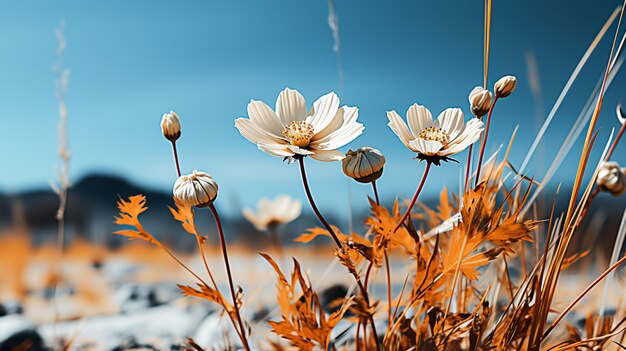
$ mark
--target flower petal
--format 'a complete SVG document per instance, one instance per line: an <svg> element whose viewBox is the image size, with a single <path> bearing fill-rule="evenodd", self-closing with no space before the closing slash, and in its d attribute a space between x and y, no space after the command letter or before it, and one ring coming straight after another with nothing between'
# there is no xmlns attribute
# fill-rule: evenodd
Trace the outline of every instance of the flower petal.
<svg viewBox="0 0 626 351"><path fill-rule="evenodd" d="M284 129L284 127L280 120L276 114L268 105L261 101L251 100L247 108L249 119L254 123L264 129L264 130L279 137Z"/></svg>
<svg viewBox="0 0 626 351"><path fill-rule="evenodd" d="M344 154L336 150L315 150L314 154L310 155L310 157L316 160L326 162L337 161L341 160L346 157L345 156Z"/></svg>
<svg viewBox="0 0 626 351"><path fill-rule="evenodd" d="M262 220L251 210L247 208L246 208L241 212L243 212L243 216L251 223L252 223L255 228L260 231L263 231L267 229L267 227L263 220Z"/></svg>
<svg viewBox="0 0 626 351"><path fill-rule="evenodd" d="M427 141L420 138L416 138L410 142L411 147L410 148L415 151L422 154L429 156L437 155L443 146L439 141L433 140Z"/></svg>
<svg viewBox="0 0 626 351"><path fill-rule="evenodd" d="M278 96L276 104L276 113L283 125L286 125L293 121L302 121L306 119L306 103L304 97L296 90L286 88Z"/></svg>
<svg viewBox="0 0 626 351"><path fill-rule="evenodd" d="M479 139L482 132L484 128L484 123L480 119L476 118L472 118L467 124L462 133L456 139L452 140L448 147L444 151L446 155L450 155L458 153L462 151L470 145L474 143Z"/></svg>
<svg viewBox="0 0 626 351"><path fill-rule="evenodd" d="M337 149L351 142L355 139L360 135L361 135L365 127L360 123L354 122L347 125L342 126L342 127L329 135L325 138L314 143L311 143L310 147L314 149L321 150Z"/></svg>
<svg viewBox="0 0 626 351"><path fill-rule="evenodd" d="M407 147L411 149L410 141L416 138L411 134L405 122L402 119L395 110L391 111L388 111L387 114L389 121L388 125L392 130Z"/></svg>
<svg viewBox="0 0 626 351"><path fill-rule="evenodd" d="M413 104L407 111L407 120L412 134L416 137L420 134L421 131L431 126L433 122L432 115L430 111L425 107L417 104Z"/></svg>
<svg viewBox="0 0 626 351"><path fill-rule="evenodd" d="M272 134L268 133L259 126L251 121L250 119L243 118L239 118L235 120L235 126L244 137L250 141L256 144L273 144L271 143L281 144L286 143L285 141Z"/></svg>
<svg viewBox="0 0 626 351"><path fill-rule="evenodd" d="M288 148L288 145L274 144L258 144L258 148L263 151L273 156L280 157L285 157L294 156L295 153Z"/></svg>
<svg viewBox="0 0 626 351"><path fill-rule="evenodd" d="M325 129L333 120L337 113L339 106L340 100L334 92L330 92L316 100L313 105L313 114L310 118L309 122L313 127L314 131L321 131Z"/></svg>
<svg viewBox="0 0 626 351"><path fill-rule="evenodd" d="M288 149L292 151L293 153L306 156L307 155L312 155L313 153L314 152L304 149L303 149L297 146L291 145L287 145Z"/></svg>
<svg viewBox="0 0 626 351"><path fill-rule="evenodd" d="M439 115L437 119L439 123L439 128L443 129L450 137L450 139L454 139L463 131L464 127L464 115L461 109L457 108L448 108Z"/></svg>

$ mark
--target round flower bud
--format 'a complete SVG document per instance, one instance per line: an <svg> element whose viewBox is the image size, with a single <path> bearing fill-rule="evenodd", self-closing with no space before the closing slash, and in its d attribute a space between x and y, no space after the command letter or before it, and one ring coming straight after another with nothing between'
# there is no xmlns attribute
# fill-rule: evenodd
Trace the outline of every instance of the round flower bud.
<svg viewBox="0 0 626 351"><path fill-rule="evenodd" d="M479 86L477 86L470 92L468 100L469 100L472 113L477 117L481 117L488 113L491 106L492 100L492 95L490 91Z"/></svg>
<svg viewBox="0 0 626 351"><path fill-rule="evenodd" d="M174 111L170 111L170 113L163 114L161 122L161 127L163 135L169 140L173 142L179 138L181 134L181 129L179 120L178 116Z"/></svg>
<svg viewBox="0 0 626 351"><path fill-rule="evenodd" d="M373 182L382 176L384 166L386 159L379 150L369 147L363 147L355 151L349 150L342 162L342 167L344 174L362 183L368 183Z"/></svg>
<svg viewBox="0 0 626 351"><path fill-rule="evenodd" d="M614 196L618 196L622 194L626 191L626 169L620 169L619 165L615 162L604 162L601 166L597 176L596 183L598 187L601 191L609 192Z"/></svg>
<svg viewBox="0 0 626 351"><path fill-rule="evenodd" d="M517 78L510 75L508 75L501 78L496 82L494 86L494 90L495 96L500 98L504 98L508 96L515 90L517 82Z"/></svg>
<svg viewBox="0 0 626 351"><path fill-rule="evenodd" d="M202 207L208 206L216 199L218 192L218 186L214 179L208 174L194 170L192 174L179 176L174 185L173 194L176 199L191 206Z"/></svg>

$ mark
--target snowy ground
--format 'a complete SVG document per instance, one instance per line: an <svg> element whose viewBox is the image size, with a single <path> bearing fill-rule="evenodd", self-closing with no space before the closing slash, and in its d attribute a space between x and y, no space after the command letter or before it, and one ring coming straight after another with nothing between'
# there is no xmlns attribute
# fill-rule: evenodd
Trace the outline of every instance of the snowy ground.
<svg viewBox="0 0 626 351"><path fill-rule="evenodd" d="M112 254L84 244L75 245L66 252L61 267L61 279L57 280L54 274L57 260L53 250L49 249L28 252L27 258L20 261L6 255L0 257L0 274L5 278L0 286L0 351L10 350L17 345L31 345L30 350L42 350L55 347L60 339L72 340L71 350L164 350L181 349L188 337L208 350L220 350L237 341L230 328L229 321L221 316L217 307L196 298L185 298L179 292L175 284L194 284L191 276L158 250L142 245L131 245L119 252ZM270 332L265 320L277 317L275 299L275 274L266 261L257 254L233 249L230 255L236 281L245 291L245 316L252 326L252 343L260 349L267 349L267 338L277 339ZM346 286L351 282L343 267L335 262L330 251L314 252L299 248L297 255L317 291L339 284ZM565 279L559 300L568 302L584 288L580 285L593 280L591 273ZM207 255L211 269L219 282L225 282L222 257L218 251L209 251ZM198 255L182 255L181 259L200 275L206 275ZM392 268L397 289L402 283L406 262L396 262ZM379 274L373 285L374 295L381 296L385 295L384 274ZM296 253L287 251L280 261L284 271L288 274L292 267L290 256ZM57 292L51 287L55 281L61 281ZM612 294L618 294L618 289L613 289ZM224 284L221 289L226 293L227 289Z"/></svg>

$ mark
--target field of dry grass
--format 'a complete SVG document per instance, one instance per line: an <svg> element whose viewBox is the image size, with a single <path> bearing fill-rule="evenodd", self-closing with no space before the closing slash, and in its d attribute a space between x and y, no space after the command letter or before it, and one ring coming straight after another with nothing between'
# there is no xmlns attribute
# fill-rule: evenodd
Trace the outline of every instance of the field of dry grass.
<svg viewBox="0 0 626 351"><path fill-rule="evenodd" d="M307 205L286 196L261 200L256 210L245 209L243 216L272 239L265 248L226 239L236 235L225 230L218 208L219 180L200 170L183 175L177 145L183 126L193 128L193 122L171 111L162 116L161 131L172 148L172 169L177 171L169 212L161 213L180 225L180 235L197 244L194 252L177 251L151 233L151 224L143 221L151 200L140 194L118 199L115 234L130 240L117 250L76 238L66 245L65 212L70 182L66 124L69 115L65 100L69 72L62 67L65 43L62 26L58 33L57 94L60 106L59 149L61 165L55 192L59 198L56 245L32 245L28 227L17 226L0 235L0 351L35 350L128 350L132 349L231 350L626 350L626 311L620 267L626 262L623 246L626 235L626 211L605 259L578 244L585 235L597 237L588 211L597 198L610 194L619 198L626 190L626 170L613 161L626 125L621 106L604 106L604 94L620 69L625 35L621 34L624 7L618 7L606 21L569 79L520 166L511 164L509 156L517 146L517 129L509 136L489 135L498 118L498 108L515 96L516 76L490 77L489 70L491 24L491 0L484 1L484 78L468 95L470 117L459 108L447 108L437 117L420 104L388 108L389 138L412 154L421 175L416 175L414 196L384 206L378 197L386 191L376 183L384 175L385 155L371 146L344 153L339 150L365 132L356 106L341 106L339 96L332 91L309 104L297 90L287 88L279 93L275 108L263 102L250 100L247 116L233 122L243 137L265 152L299 170ZM613 40L603 75L558 152L543 174L528 174L535 153L564 97L601 40ZM347 232L327 219L325 209L317 207L316 198L333 195L310 187L307 163L340 161L344 175L372 188L370 195L362 200L370 208L366 220ZM280 231L301 214L302 208L310 208L318 220L290 246L281 245ZM573 182L553 190L547 186L569 153L579 158ZM445 188L433 174L455 162L465 167L457 189ZM615 128L607 140L598 137L600 111L616 110ZM211 212L216 235L210 238L196 225L196 212L202 208ZM427 205L422 196L425 187L440 193L436 205ZM338 40L332 0L330 26ZM502 145L496 153L487 154L487 144ZM558 199L566 199L567 206L557 207ZM311 245L325 239L329 245ZM600 158L590 151L602 150Z"/></svg>

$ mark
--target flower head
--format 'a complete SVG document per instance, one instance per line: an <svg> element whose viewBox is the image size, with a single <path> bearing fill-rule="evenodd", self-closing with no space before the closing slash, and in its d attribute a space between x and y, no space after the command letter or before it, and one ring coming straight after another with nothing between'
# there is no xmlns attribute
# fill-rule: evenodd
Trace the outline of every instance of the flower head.
<svg viewBox="0 0 626 351"><path fill-rule="evenodd" d="M281 195L272 200L265 198L260 199L257 204L257 208L256 212L250 209L246 208L243 210L243 214L246 219L253 224L257 230L262 231L277 225L288 223L298 218L301 213L301 202L286 195Z"/></svg>
<svg viewBox="0 0 626 351"><path fill-rule="evenodd" d="M336 149L345 145L353 140L362 133L364 126L356 121L358 116L358 108L345 106L339 107L340 100L335 93L331 92L319 98L307 113L305 99L298 91L287 88L280 93L277 100L275 111L262 101L251 100L248 106L248 118L238 118L235 122L235 126L245 138L256 144L259 149L273 156L290 158L308 156L321 161L335 161L340 160L345 156Z"/></svg>
<svg viewBox="0 0 626 351"><path fill-rule="evenodd" d="M468 98L470 105L471 110L473 114L477 117L481 117L488 113L491 106L492 100L492 95L490 91L479 86L476 86L470 93Z"/></svg>
<svg viewBox="0 0 626 351"><path fill-rule="evenodd" d="M379 150L369 147L363 147L354 151L350 150L346 153L346 157L342 161L343 173L361 183L369 183L375 181L382 175L384 166L386 159Z"/></svg>
<svg viewBox="0 0 626 351"><path fill-rule="evenodd" d="M436 120L432 120L432 113L426 108L414 103L407 111L408 127L396 111L388 111L389 126L404 144L411 150L418 153L418 158L425 159L437 164L442 160L448 160L448 157L460 152L479 139L484 123L477 118L473 118L465 125L463 112L457 108L448 108L441 113Z"/></svg>
<svg viewBox="0 0 626 351"><path fill-rule="evenodd" d="M170 113L163 114L161 122L161 127L163 135L169 140L173 142L179 138L181 134L181 129L178 115L173 111L168 112Z"/></svg>
<svg viewBox="0 0 626 351"><path fill-rule="evenodd" d="M507 97L515 90L517 82L517 78L510 75L508 75L501 78L496 82L494 86L494 90L495 96L499 98L503 98Z"/></svg>
<svg viewBox="0 0 626 351"><path fill-rule="evenodd" d="M173 191L173 194L176 199L191 206L202 207L208 206L216 199L218 192L218 186L214 179L209 174L195 170L190 174L181 176L176 180Z"/></svg>
<svg viewBox="0 0 626 351"><path fill-rule="evenodd" d="M604 162L600 167L596 181L598 188L603 191L611 193L614 196L618 196L622 194L626 191L626 169L621 169L616 162Z"/></svg>

